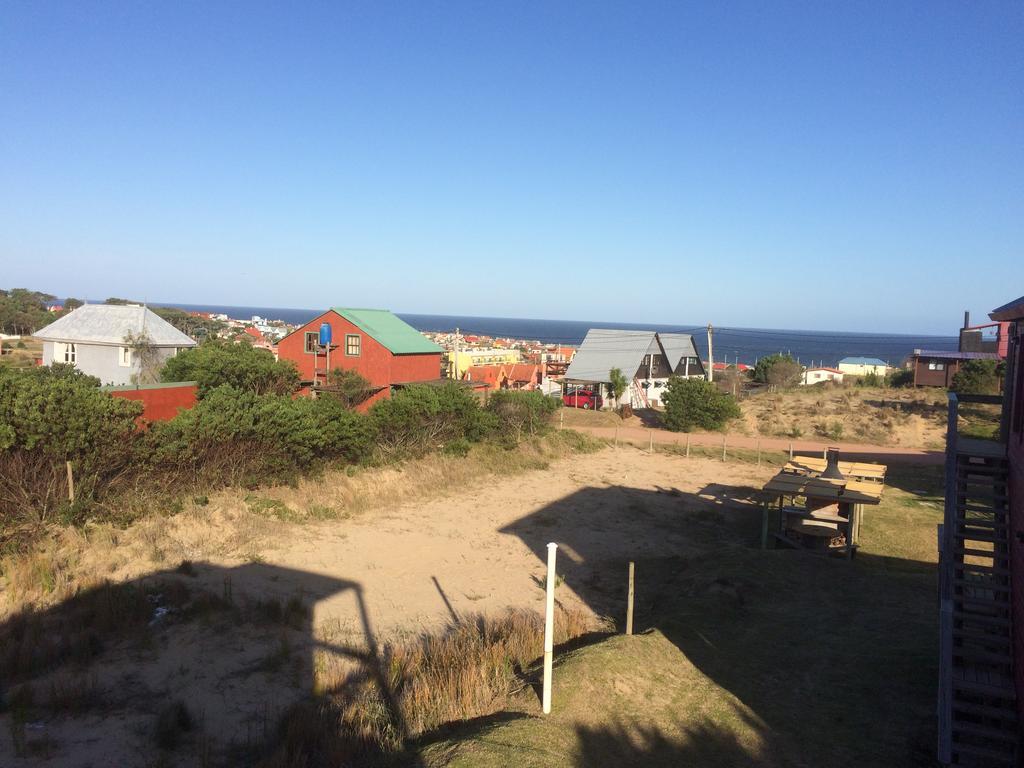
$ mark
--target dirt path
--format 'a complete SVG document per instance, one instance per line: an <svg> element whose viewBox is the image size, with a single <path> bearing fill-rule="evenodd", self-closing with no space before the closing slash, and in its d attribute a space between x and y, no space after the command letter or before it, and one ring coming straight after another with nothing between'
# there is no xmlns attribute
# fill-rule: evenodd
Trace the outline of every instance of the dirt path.
<svg viewBox="0 0 1024 768"><path fill-rule="evenodd" d="M796 454L821 454L827 447L838 447L846 459L869 459L887 463L909 463L923 465L942 465L945 453L937 450L840 442L821 442L775 438L759 438L736 434L726 434L725 438L727 447L749 450L757 450L758 446L764 451L788 451L791 447ZM686 445L687 435L664 430L627 426L618 427L574 425L573 429L598 437L610 440L616 439L638 445L648 445L652 439L656 444L673 444L682 446ZM691 445L721 448L723 436L718 434L692 433L689 437Z"/></svg>

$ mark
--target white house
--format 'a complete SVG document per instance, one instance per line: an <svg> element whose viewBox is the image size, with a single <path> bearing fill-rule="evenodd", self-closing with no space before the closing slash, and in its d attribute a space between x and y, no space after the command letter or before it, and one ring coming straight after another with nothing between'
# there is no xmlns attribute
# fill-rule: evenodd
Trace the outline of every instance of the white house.
<svg viewBox="0 0 1024 768"><path fill-rule="evenodd" d="M840 360L837 367L843 374L858 376L862 376L873 373L883 377L889 370L890 366L884 361L877 358L859 357L847 357Z"/></svg>
<svg viewBox="0 0 1024 768"><path fill-rule="evenodd" d="M811 385L830 381L842 384L844 373L836 368L820 367L812 367L804 370L801 385Z"/></svg>
<svg viewBox="0 0 1024 768"><path fill-rule="evenodd" d="M128 341L130 337L137 339L144 337L148 345L155 348L157 360L161 362L177 354L179 350L196 346L196 342L146 307L139 305L97 305L82 306L32 334L43 342L43 364L62 363L72 364L84 373L99 378L104 385L119 385L136 383L141 370L141 364Z"/></svg>
<svg viewBox="0 0 1024 768"><path fill-rule="evenodd" d="M622 403L638 408L660 405L665 386L672 375L704 378L706 374L691 335L648 331L602 329L590 329L568 368L563 379L566 385L591 387L599 391L607 408ZM619 403L612 403L609 395L610 371L614 368L620 369L629 383Z"/></svg>

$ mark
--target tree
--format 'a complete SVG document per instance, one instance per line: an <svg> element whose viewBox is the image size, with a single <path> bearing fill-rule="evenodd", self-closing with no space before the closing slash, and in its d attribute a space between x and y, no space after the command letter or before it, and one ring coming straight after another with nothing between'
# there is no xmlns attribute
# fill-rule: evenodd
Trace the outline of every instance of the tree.
<svg viewBox="0 0 1024 768"><path fill-rule="evenodd" d="M199 396L203 397L214 388L226 384L240 390L260 394L292 394L298 386L299 376L297 369L290 361L277 361L269 351L255 348L247 344L237 344L217 339L207 339L195 348L184 350L166 362L161 372L161 381L196 381L199 386Z"/></svg>
<svg viewBox="0 0 1024 768"><path fill-rule="evenodd" d="M76 298L70 297L63 301L63 313L66 314L84 305L84 302Z"/></svg>
<svg viewBox="0 0 1024 768"><path fill-rule="evenodd" d="M625 392L629 383L626 377L618 367L612 367L609 372L609 387L610 393L616 406L619 400Z"/></svg>
<svg viewBox="0 0 1024 768"><path fill-rule="evenodd" d="M718 391L714 384L703 379L674 377L669 379L662 401L665 407L664 424L669 430L689 432L695 427L711 430L721 429L727 422L741 415L739 407L732 396Z"/></svg>
<svg viewBox="0 0 1024 768"><path fill-rule="evenodd" d="M782 388L793 386L799 382L802 374L802 369L799 363L790 355L774 354L759 359L754 367L753 379L758 382L769 385L773 389Z"/></svg>
<svg viewBox="0 0 1024 768"><path fill-rule="evenodd" d="M995 360L966 360L953 378L950 389L959 394L998 394L1000 389L1001 367Z"/></svg>
<svg viewBox="0 0 1024 768"><path fill-rule="evenodd" d="M351 369L335 368L328 374L327 387L324 391L325 396L336 398L345 408L353 408L366 400L373 394L374 390L370 382L356 371Z"/></svg>
<svg viewBox="0 0 1024 768"><path fill-rule="evenodd" d="M27 335L50 323L55 318L46 307L56 299L53 295L21 288L7 290L0 290L0 331L11 334Z"/></svg>

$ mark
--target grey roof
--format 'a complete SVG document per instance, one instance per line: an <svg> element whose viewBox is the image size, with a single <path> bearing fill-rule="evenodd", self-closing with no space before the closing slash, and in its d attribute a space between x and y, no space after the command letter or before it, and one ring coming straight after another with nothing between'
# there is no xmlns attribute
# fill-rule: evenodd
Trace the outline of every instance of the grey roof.
<svg viewBox="0 0 1024 768"><path fill-rule="evenodd" d="M610 369L619 368L628 379L635 376L645 356L650 353L665 353L670 367L674 372L685 357L698 357L691 335L685 334L659 334L653 331L602 329L590 329L565 373L565 379L592 382L608 382Z"/></svg>
<svg viewBox="0 0 1024 768"><path fill-rule="evenodd" d="M693 336L689 334L673 333L659 333L657 336L663 348L674 373L680 373L679 364L687 358L699 358L695 345Z"/></svg>
<svg viewBox="0 0 1024 768"><path fill-rule="evenodd" d="M997 360L1001 358L997 353L991 352L968 352L940 350L914 349L914 356L919 357L926 357L946 359L969 360Z"/></svg>
<svg viewBox="0 0 1024 768"><path fill-rule="evenodd" d="M990 319L997 321L1006 321L1019 319L1024 317L1024 296L1023 296L1002 306L992 311L989 315Z"/></svg>
<svg viewBox="0 0 1024 768"><path fill-rule="evenodd" d="M32 334L37 338L50 341L115 345L123 345L126 335L146 333L153 345L160 347L191 347L196 345L195 341L146 307L139 305L117 305L94 304L82 306Z"/></svg>

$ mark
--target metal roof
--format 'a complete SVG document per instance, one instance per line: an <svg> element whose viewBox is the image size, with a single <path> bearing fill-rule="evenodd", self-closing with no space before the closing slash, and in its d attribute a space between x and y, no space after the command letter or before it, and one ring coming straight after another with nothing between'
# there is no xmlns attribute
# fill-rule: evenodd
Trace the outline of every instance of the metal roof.
<svg viewBox="0 0 1024 768"><path fill-rule="evenodd" d="M619 368L627 378L634 378L647 353L665 354L670 368L674 371L685 357L697 357L692 336L685 334L659 334L653 331L602 329L590 329L565 373L564 379L589 382L609 382L609 373L612 368Z"/></svg>
<svg viewBox="0 0 1024 768"><path fill-rule="evenodd" d="M660 341L670 365L674 373L680 373L680 365L685 362L686 358L700 358L696 350L693 336L689 334L671 333L658 333L657 336Z"/></svg>
<svg viewBox="0 0 1024 768"><path fill-rule="evenodd" d="M159 347L196 347L196 341L179 330L145 306L131 305L88 304L80 307L34 333L34 337L48 341L110 345L124 345L126 336L145 333L153 345Z"/></svg>
<svg viewBox="0 0 1024 768"><path fill-rule="evenodd" d="M442 348L424 337L421 333L389 311L376 309L361 309L334 307L333 311L358 327L394 354L419 354L442 353Z"/></svg>
<svg viewBox="0 0 1024 768"><path fill-rule="evenodd" d="M887 366L886 362L878 358L860 357L853 356L855 357L847 357L840 360L839 364L863 365L882 366Z"/></svg>
<svg viewBox="0 0 1024 768"><path fill-rule="evenodd" d="M1024 295L1017 299L1006 304L992 311L989 316L992 320L999 321L1009 321L1024 318Z"/></svg>
<svg viewBox="0 0 1024 768"><path fill-rule="evenodd" d="M991 352L968 352L941 350L934 350L914 349L914 355L918 357L927 357L947 359L972 360L997 360L1001 358L997 353Z"/></svg>

